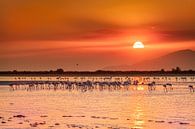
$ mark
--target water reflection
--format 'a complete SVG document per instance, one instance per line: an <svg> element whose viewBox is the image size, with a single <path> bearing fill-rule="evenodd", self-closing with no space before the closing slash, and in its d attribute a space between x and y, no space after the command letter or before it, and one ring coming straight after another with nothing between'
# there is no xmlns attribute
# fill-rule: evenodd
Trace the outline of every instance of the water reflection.
<svg viewBox="0 0 195 129"><path fill-rule="evenodd" d="M140 85L136 87L136 90L140 91L145 90L143 85Z"/></svg>
<svg viewBox="0 0 195 129"><path fill-rule="evenodd" d="M141 128L139 129L143 128L144 124L145 123L143 119L144 115L143 108L140 106L142 106L139 101L136 105L133 116L134 120L133 124L133 128L137 129Z"/></svg>
<svg viewBox="0 0 195 129"><path fill-rule="evenodd" d="M33 129L37 126L37 128L46 129L52 128L57 129L71 128L72 129L77 128L90 129L94 128L107 129L166 129L193 129L195 124L194 118L195 109L193 108L195 103L194 94L190 94L189 91L175 86L172 92L164 94L163 87L157 86L155 91L148 91L148 86L144 85L133 85L125 86L121 85L117 86L100 85L86 86L82 86L76 85L68 86L68 84L63 86L59 83L56 89L53 84L49 89L48 84L38 84L39 87L34 86L29 88L27 84L18 86L13 92L8 91L9 87L7 85L7 90L0 88L0 115L3 119L0 118L0 128L15 128L22 129L26 128ZM26 117L15 117L13 116L23 115Z"/></svg>

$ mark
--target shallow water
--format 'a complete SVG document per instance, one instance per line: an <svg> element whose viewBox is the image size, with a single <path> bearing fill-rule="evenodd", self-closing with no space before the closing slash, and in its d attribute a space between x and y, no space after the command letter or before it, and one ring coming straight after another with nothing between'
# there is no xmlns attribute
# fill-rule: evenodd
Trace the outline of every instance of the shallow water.
<svg viewBox="0 0 195 129"><path fill-rule="evenodd" d="M30 128L48 129L85 128L98 128L105 129L109 128L132 129L182 129L195 129L195 93L190 93L186 86L174 85L174 90L166 93L164 92L162 87L158 86L156 91L149 92L146 86L141 86L136 89L131 85L129 89L111 90L106 89L104 90L97 89L84 92L77 90L67 91L69 90L39 90L29 91L23 90L9 91L9 86L0 86L0 129L32 129ZM15 115L24 115L24 118L12 117ZM37 122L36 127L30 127Z"/></svg>

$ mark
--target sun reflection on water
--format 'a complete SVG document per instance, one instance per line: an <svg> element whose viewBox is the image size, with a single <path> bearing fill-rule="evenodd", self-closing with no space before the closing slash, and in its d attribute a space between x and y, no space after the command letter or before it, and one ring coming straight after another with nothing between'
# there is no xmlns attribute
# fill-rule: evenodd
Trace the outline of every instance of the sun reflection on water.
<svg viewBox="0 0 195 129"><path fill-rule="evenodd" d="M134 114L133 115L134 119L133 124L133 128L139 129L143 128L144 123L145 123L143 119L144 114L140 103L138 103L135 108Z"/></svg>
<svg viewBox="0 0 195 129"><path fill-rule="evenodd" d="M139 86L138 85L137 90L144 90L144 87L143 86Z"/></svg>

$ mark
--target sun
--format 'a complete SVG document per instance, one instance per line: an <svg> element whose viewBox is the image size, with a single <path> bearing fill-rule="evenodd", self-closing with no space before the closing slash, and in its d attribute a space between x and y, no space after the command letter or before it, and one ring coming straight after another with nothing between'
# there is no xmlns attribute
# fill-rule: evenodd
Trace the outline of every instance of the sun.
<svg viewBox="0 0 195 129"><path fill-rule="evenodd" d="M133 46L133 48L138 49L144 48L144 44L142 42L138 41L136 41Z"/></svg>

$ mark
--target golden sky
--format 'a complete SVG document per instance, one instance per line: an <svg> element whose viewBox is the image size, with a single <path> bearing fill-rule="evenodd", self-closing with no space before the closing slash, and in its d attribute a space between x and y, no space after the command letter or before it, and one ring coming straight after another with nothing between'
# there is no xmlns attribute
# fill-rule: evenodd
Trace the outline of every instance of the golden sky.
<svg viewBox="0 0 195 129"><path fill-rule="evenodd" d="M112 65L131 64L143 60L157 57L172 51L184 49L195 49L195 14L195 0L0 0L0 7L0 70L11 70L15 69L22 70L45 70L50 69L63 68L66 70L95 70L107 66ZM132 49L132 44L138 40L142 41L145 45L145 49L141 50L136 50ZM79 68L74 65L79 63Z"/></svg>

